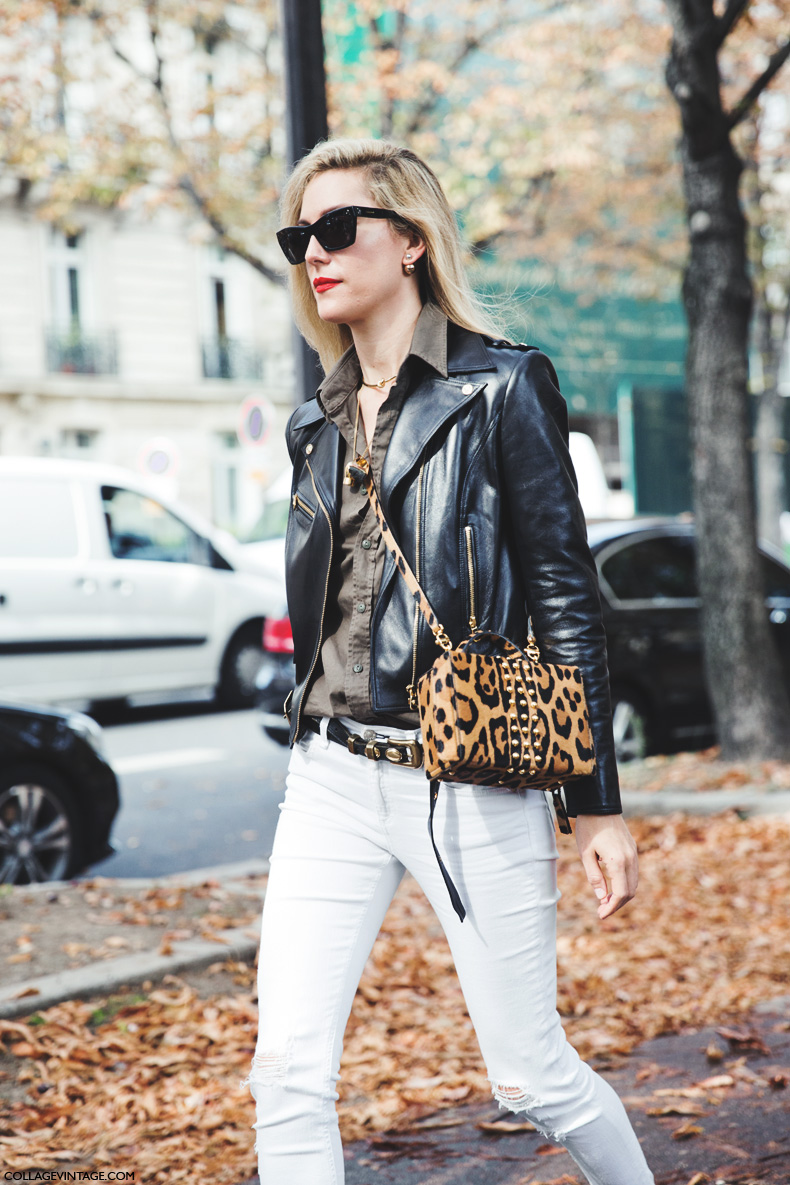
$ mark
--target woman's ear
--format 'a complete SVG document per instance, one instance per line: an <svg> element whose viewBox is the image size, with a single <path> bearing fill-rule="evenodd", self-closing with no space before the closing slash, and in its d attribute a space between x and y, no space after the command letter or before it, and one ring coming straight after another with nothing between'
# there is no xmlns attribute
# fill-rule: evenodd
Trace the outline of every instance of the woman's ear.
<svg viewBox="0 0 790 1185"><path fill-rule="evenodd" d="M410 261L414 263L425 254L426 249L426 245L424 241L419 235L412 233L408 239L408 245L406 250L410 256Z"/></svg>

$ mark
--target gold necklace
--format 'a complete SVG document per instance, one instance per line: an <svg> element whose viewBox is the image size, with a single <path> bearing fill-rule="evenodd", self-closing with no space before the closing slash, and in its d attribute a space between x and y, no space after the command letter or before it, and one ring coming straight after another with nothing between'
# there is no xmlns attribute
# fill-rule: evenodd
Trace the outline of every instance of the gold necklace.
<svg viewBox="0 0 790 1185"><path fill-rule="evenodd" d="M366 382L363 378L360 385L374 389L382 389L388 383L393 381L397 378L397 374L389 378L384 378L375 383Z"/></svg>
<svg viewBox="0 0 790 1185"><path fill-rule="evenodd" d="M370 445L368 441L366 445L365 452L361 456L357 452L357 440L360 411L360 405L359 398L357 395L357 402L354 426L354 433L352 451L354 459L346 465L343 483L355 490L358 483L358 478L352 472L352 468L366 472L369 465L369 460L364 455L369 452Z"/></svg>

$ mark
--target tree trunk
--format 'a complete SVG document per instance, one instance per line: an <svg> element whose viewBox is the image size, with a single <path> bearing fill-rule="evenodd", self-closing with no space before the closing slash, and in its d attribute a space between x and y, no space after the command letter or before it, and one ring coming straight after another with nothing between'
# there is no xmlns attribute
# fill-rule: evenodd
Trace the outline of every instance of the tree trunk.
<svg viewBox="0 0 790 1185"><path fill-rule="evenodd" d="M705 669L723 758L732 760L755 757L790 758L790 703L768 624L756 538L755 503L748 441L747 356L752 294L746 259L746 225L739 199L740 160L734 150L720 96L717 32L711 0L668 0L674 31L666 78L680 109L682 124L681 154L691 249L682 288L689 329L687 381L692 438L694 500L698 542L697 554Z"/></svg>
<svg viewBox="0 0 790 1185"><path fill-rule="evenodd" d="M758 521L760 538L767 540L778 548L782 547L780 517L786 506L786 495L784 475L784 451L787 447L784 437L784 418L785 400L778 392L779 366L784 340L775 334L772 312L763 301L758 301L755 317L755 345L762 360L762 390L759 394L755 435Z"/></svg>

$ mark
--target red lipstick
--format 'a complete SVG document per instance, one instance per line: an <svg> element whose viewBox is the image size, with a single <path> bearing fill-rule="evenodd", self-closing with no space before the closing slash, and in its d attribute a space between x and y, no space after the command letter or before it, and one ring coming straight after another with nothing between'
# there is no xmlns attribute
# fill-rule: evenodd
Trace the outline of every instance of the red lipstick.
<svg viewBox="0 0 790 1185"><path fill-rule="evenodd" d="M327 277L319 276L313 281L313 285L316 292L324 292L329 290L341 282L340 280L334 279Z"/></svg>

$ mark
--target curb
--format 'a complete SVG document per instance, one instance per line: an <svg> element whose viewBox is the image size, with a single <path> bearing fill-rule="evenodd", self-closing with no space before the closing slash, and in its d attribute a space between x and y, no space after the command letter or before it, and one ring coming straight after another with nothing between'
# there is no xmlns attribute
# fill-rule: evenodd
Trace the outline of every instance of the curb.
<svg viewBox="0 0 790 1185"><path fill-rule="evenodd" d="M270 864L269 859L259 858L252 858L248 860L211 866L145 878L120 878L104 876L100 873L90 874L68 880L38 882L26 885L14 885L14 892L40 894L66 889L83 880L111 883L115 886L131 890L152 888L162 884L173 886L181 885L188 886L200 885L206 880L216 880L224 882L250 877L269 874Z"/></svg>
<svg viewBox="0 0 790 1185"><path fill-rule="evenodd" d="M625 790L621 792L624 815L631 817L670 814L680 812L691 815L707 816L733 809L743 812L748 816L785 815L790 813L790 791L760 792L746 788L742 790L717 790L697 791L680 789L673 790L647 791Z"/></svg>
<svg viewBox="0 0 790 1185"><path fill-rule="evenodd" d="M228 940L222 944L213 941L192 939L173 943L173 954L162 955L154 951L138 953L45 976L0 991L0 1019L9 1019L43 1010L62 1001L100 995L150 979L157 979L168 973L202 968L218 961L233 958L239 961L253 961L258 945L258 935L253 936L248 930L225 930L222 937Z"/></svg>
<svg viewBox="0 0 790 1185"><path fill-rule="evenodd" d="M202 968L220 960L254 961L260 935L247 929L222 930L223 942L200 939L173 940L171 954L165 956L157 951L139 952L36 978L0 989L0 1019L10 1019L44 1009L66 1000L90 997L186 970ZM132 878L122 879L93 877L89 879L132 890L164 885L199 885L208 880L218 880L227 888L232 888L232 882L269 873L269 860L252 859L234 864L220 865L152 878ZM73 881L52 881L14 887L14 893L40 895L67 889ZM238 885L238 891L255 892L253 886Z"/></svg>

